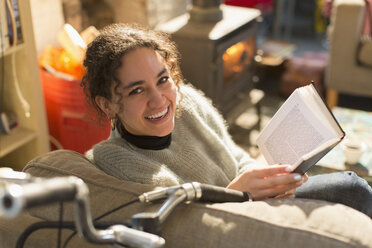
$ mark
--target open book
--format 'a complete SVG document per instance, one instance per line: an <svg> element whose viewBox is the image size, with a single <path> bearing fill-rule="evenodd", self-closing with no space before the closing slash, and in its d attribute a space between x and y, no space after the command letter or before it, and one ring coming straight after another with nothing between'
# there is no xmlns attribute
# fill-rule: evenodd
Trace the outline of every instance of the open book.
<svg viewBox="0 0 372 248"><path fill-rule="evenodd" d="M257 141L260 150L268 164L290 164L295 168L294 172L303 174L307 171L326 154L344 138L345 134L326 103L317 90L314 83L298 88L293 92L275 114L260 134Z"/></svg>

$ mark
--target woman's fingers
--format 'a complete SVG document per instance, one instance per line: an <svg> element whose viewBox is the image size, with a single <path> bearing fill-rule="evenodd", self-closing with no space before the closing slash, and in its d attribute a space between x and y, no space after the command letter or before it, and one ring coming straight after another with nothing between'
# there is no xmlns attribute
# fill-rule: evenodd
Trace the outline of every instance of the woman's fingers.
<svg viewBox="0 0 372 248"><path fill-rule="evenodd" d="M284 195L291 195L293 191L297 187L298 187L303 183L301 182L299 183L295 183L286 185L281 187L275 188L271 188L259 190L255 190L252 194L252 192L249 193L251 193L254 200L265 200L265 199L279 196Z"/></svg>
<svg viewBox="0 0 372 248"><path fill-rule="evenodd" d="M267 177L279 174L283 174L286 173L286 174L290 173L293 169L294 168L289 165L273 165L271 166L256 168L246 172L246 173L249 172L252 176L261 178L263 177Z"/></svg>
<svg viewBox="0 0 372 248"><path fill-rule="evenodd" d="M304 179L304 183L307 182L308 178L308 175L306 173L303 175Z"/></svg>
<svg viewBox="0 0 372 248"><path fill-rule="evenodd" d="M256 168L247 171L240 175L231 182L227 187L228 188L251 193L254 200L260 200L278 196L293 191L298 187L301 186L304 181L307 180L307 176L294 173L289 173L294 169L288 165L274 165L266 167Z"/></svg>
<svg viewBox="0 0 372 248"><path fill-rule="evenodd" d="M294 195L296 191L296 188L293 189L288 191L287 190L286 194L290 194Z"/></svg>
<svg viewBox="0 0 372 248"><path fill-rule="evenodd" d="M255 179L254 188L258 189L273 188L279 186L292 184L301 183L304 181L304 177L299 174L295 173L293 174L283 174L275 176L267 177L263 178Z"/></svg>

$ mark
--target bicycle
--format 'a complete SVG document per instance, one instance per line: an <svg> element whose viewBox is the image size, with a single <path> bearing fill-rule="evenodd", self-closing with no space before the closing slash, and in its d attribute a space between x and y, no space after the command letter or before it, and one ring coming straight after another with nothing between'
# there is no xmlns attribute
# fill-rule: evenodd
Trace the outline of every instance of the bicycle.
<svg viewBox="0 0 372 248"><path fill-rule="evenodd" d="M17 172L10 169L0 171L0 181L5 181L4 185L0 189L0 207L3 217L9 218L13 218L17 216L23 211L30 208L38 206L42 206L50 203L64 201L75 201L75 219L74 223L65 222L59 227L72 228L76 227L78 235L91 243L98 244L108 244L113 247L138 247L142 248L155 247L164 247L165 241L161 236L161 227L163 223L175 208L178 205L182 202L201 201L211 202L242 201L250 201L252 197L247 193L228 189L220 187L193 182L144 193L137 197L139 202L146 203L166 199L157 212L147 212L134 214L130 224L116 223L103 223L98 230L94 224L90 211L89 198L89 190L86 184L79 178L72 176L65 177L45 178L34 177L24 172ZM17 247L22 247L25 241L32 230L26 230L20 237L17 243ZM55 223L49 227L59 226Z"/></svg>

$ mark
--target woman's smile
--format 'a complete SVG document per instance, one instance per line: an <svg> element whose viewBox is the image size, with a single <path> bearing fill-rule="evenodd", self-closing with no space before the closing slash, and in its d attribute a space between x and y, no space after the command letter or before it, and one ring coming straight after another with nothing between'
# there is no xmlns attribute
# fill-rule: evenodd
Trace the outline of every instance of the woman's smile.
<svg viewBox="0 0 372 248"><path fill-rule="evenodd" d="M166 108L162 111L158 113L151 115L152 116L147 116L145 117L147 120L154 121L162 119L164 119L167 115L169 111L169 107Z"/></svg>

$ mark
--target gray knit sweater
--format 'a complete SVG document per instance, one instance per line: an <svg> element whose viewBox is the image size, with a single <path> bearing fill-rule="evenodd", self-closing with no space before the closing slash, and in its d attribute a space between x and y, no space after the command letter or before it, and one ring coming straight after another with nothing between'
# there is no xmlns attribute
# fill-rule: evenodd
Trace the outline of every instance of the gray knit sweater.
<svg viewBox="0 0 372 248"><path fill-rule="evenodd" d="M175 127L172 133L172 141L169 147L161 150L151 150L138 148L125 140L116 132L112 133L109 139L94 146L86 155L97 167L108 174L123 180L132 181L140 183L162 186L167 186L195 181L221 186L227 186L232 179L251 166L258 166L257 162L233 142L228 132L223 118L203 93L188 85L181 85L181 91L183 95L181 116L175 118Z"/></svg>

